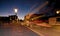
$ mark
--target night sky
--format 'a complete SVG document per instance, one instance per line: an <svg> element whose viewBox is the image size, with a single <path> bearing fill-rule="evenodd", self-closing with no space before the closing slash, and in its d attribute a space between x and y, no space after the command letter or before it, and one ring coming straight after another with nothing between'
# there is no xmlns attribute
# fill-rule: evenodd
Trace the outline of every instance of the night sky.
<svg viewBox="0 0 60 36"><path fill-rule="evenodd" d="M32 10L36 8L34 7L36 7L43 3L45 0L0 0L0 16L3 16L14 15L14 10L12 9L17 8L18 8L18 13L17 14L20 19L24 19L22 18L28 13L30 12L28 11L32 11Z"/></svg>

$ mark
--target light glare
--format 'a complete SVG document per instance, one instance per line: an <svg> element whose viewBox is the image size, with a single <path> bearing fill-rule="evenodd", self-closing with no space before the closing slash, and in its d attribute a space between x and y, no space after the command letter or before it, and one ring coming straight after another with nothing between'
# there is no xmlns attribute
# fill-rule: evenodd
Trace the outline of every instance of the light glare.
<svg viewBox="0 0 60 36"><path fill-rule="evenodd" d="M17 13L18 9L14 9L15 13Z"/></svg>
<svg viewBox="0 0 60 36"><path fill-rule="evenodd" d="M55 12L58 14L60 13L60 11Z"/></svg>

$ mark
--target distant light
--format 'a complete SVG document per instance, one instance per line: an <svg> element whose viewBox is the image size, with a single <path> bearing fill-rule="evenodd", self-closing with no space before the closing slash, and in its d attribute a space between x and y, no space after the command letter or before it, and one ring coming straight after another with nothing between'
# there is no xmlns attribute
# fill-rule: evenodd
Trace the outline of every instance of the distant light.
<svg viewBox="0 0 60 36"><path fill-rule="evenodd" d="M18 11L18 9L14 9L15 13L19 12Z"/></svg>
<svg viewBox="0 0 60 36"><path fill-rule="evenodd" d="M55 12L58 14L60 13L60 11Z"/></svg>

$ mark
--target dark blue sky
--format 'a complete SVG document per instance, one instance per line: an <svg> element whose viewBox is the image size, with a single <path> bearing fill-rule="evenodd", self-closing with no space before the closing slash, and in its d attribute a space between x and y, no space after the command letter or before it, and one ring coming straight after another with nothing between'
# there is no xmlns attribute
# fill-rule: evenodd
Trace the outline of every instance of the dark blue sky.
<svg viewBox="0 0 60 36"><path fill-rule="evenodd" d="M12 9L17 8L18 8L18 13L17 13L19 18L22 19L23 19L23 17L29 12L27 11L31 11L30 8L35 9L31 7L35 6L33 5L38 5L36 7L44 2L44 0L0 0L0 16L3 16L14 15L14 10Z"/></svg>

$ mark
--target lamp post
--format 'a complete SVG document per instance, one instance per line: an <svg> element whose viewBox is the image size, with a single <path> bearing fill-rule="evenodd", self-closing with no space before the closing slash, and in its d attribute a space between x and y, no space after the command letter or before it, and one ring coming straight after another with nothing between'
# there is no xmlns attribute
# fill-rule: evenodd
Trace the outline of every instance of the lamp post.
<svg viewBox="0 0 60 36"><path fill-rule="evenodd" d="M18 9L14 9L15 15L17 16Z"/></svg>
<svg viewBox="0 0 60 36"><path fill-rule="evenodd" d="M14 9L15 15L17 16L18 9ZM16 16L15 18L18 24L18 18Z"/></svg>

